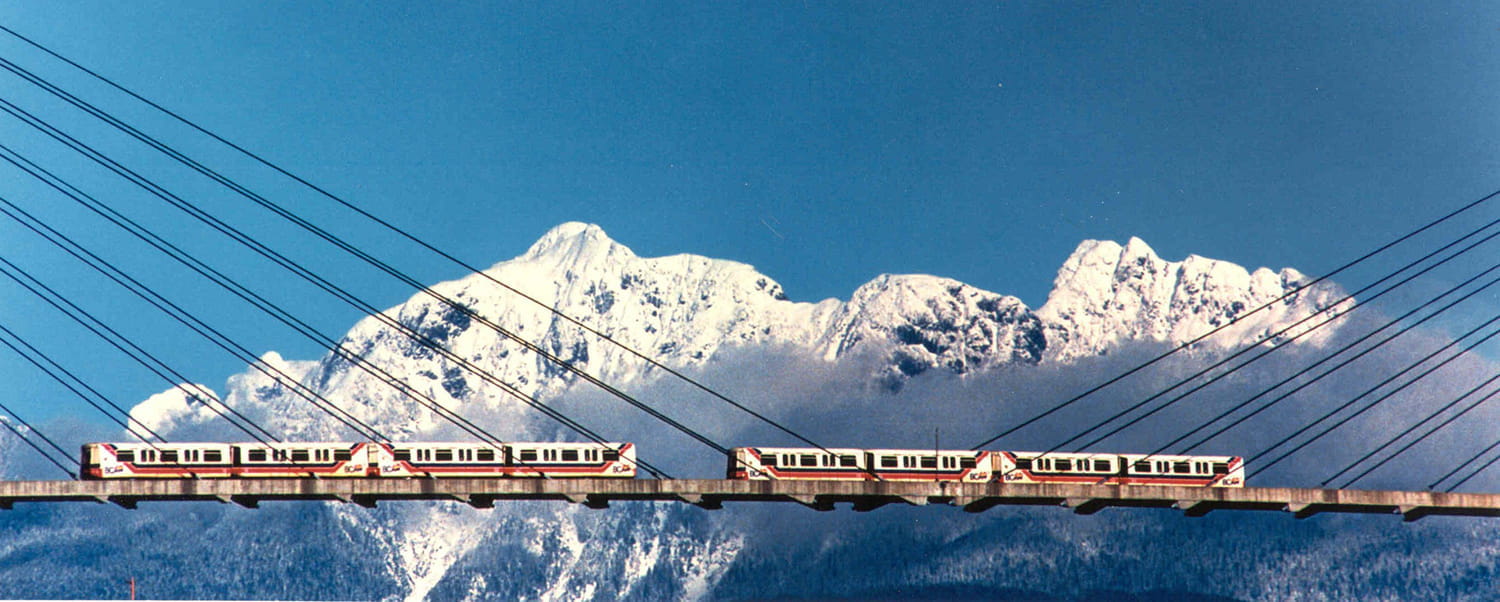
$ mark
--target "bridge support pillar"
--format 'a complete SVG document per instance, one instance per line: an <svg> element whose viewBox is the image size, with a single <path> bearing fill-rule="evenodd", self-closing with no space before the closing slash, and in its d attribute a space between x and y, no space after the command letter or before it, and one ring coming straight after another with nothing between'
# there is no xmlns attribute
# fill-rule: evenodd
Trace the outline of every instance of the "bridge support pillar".
<svg viewBox="0 0 1500 602"><path fill-rule="evenodd" d="M852 508L856 512L868 512L884 506L890 504L891 500L887 498L862 498L855 501Z"/></svg>
<svg viewBox="0 0 1500 602"><path fill-rule="evenodd" d="M1213 508L1209 501L1205 500L1179 500L1173 505L1178 509L1183 511L1185 516L1190 517L1202 517L1209 513Z"/></svg>
<svg viewBox="0 0 1500 602"><path fill-rule="evenodd" d="M455 494L453 497L458 501L477 509L490 509L494 507L495 497L483 495L467 495Z"/></svg>
<svg viewBox="0 0 1500 602"><path fill-rule="evenodd" d="M681 493L676 495L681 501L707 510L718 510L723 508L722 500L711 497L707 497L701 494L687 493Z"/></svg>
<svg viewBox="0 0 1500 602"><path fill-rule="evenodd" d="M1397 508L1397 512L1403 515L1403 522L1413 522L1431 514L1431 509L1426 507L1418 506L1401 506Z"/></svg>
<svg viewBox="0 0 1500 602"><path fill-rule="evenodd" d="M1310 503L1295 502L1286 504L1285 511L1291 512L1296 519L1304 519L1319 513L1320 509L1318 505Z"/></svg>
<svg viewBox="0 0 1500 602"><path fill-rule="evenodd" d="M564 496L570 503L581 504L592 509L603 509L609 507L608 499L584 493L565 493Z"/></svg>
<svg viewBox="0 0 1500 602"><path fill-rule="evenodd" d="M377 508L377 500L375 496L367 495L353 495L335 494L334 498L339 501L346 503L352 503L367 508Z"/></svg>
<svg viewBox="0 0 1500 602"><path fill-rule="evenodd" d="M949 504L961 507L965 512L972 513L981 513L1000 504L1000 499L992 497L982 497L960 496L952 499Z"/></svg>
<svg viewBox="0 0 1500 602"><path fill-rule="evenodd" d="M1083 515L1088 515L1096 513L1105 507L1104 500L1089 498L1069 498L1064 501L1063 505L1072 509L1076 514Z"/></svg>
<svg viewBox="0 0 1500 602"><path fill-rule="evenodd" d="M832 511L835 507L831 501L820 500L817 495L801 495L796 494L787 496L793 500L817 511L822 512Z"/></svg>

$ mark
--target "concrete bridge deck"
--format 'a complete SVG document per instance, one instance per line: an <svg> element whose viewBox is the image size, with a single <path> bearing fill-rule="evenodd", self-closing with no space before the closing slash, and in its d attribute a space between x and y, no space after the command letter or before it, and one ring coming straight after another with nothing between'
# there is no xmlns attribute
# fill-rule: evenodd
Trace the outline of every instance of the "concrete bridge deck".
<svg viewBox="0 0 1500 602"><path fill-rule="evenodd" d="M1432 515L1500 517L1500 494L1269 488L1235 488L912 482L591 479L529 479L449 478L441 479L236 479L75 481L0 481L0 509L22 502L98 502L133 508L141 501L215 501L253 508L263 501L304 500L332 500L372 507L379 501L420 500L456 500L483 509L497 502L515 500L564 500L600 509L615 501L675 501L717 510L726 502L796 502L821 511L833 510L836 503L851 503L855 511L868 511L891 503L957 506L968 512L980 512L999 505L1065 506L1080 514L1091 514L1106 507L1151 507L1180 509L1188 516L1201 516L1213 510L1263 510L1289 512L1299 519L1325 512L1399 514L1409 521Z"/></svg>

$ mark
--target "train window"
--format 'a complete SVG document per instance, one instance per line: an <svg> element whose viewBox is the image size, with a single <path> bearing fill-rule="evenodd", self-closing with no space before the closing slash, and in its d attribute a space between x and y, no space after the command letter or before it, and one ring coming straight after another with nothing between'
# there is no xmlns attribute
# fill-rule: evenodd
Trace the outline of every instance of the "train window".
<svg viewBox="0 0 1500 602"><path fill-rule="evenodd" d="M1111 463L1109 460L1096 459L1093 463L1095 472L1112 472Z"/></svg>
<svg viewBox="0 0 1500 602"><path fill-rule="evenodd" d="M575 462L579 460L578 450L574 449L565 449L561 451L561 460L564 461Z"/></svg>
<svg viewBox="0 0 1500 602"><path fill-rule="evenodd" d="M352 460L352 454L351 450L343 449L333 450L333 460L339 462L346 462Z"/></svg>
<svg viewBox="0 0 1500 602"><path fill-rule="evenodd" d="M901 459L902 468L911 468L915 466L915 459L911 456L902 456Z"/></svg>
<svg viewBox="0 0 1500 602"><path fill-rule="evenodd" d="M620 460L620 451L612 449L608 449L603 452L603 457L604 461L608 462L612 462Z"/></svg>
<svg viewBox="0 0 1500 602"><path fill-rule="evenodd" d="M434 451L434 461L453 461L454 457L453 450L445 449L440 449Z"/></svg>
<svg viewBox="0 0 1500 602"><path fill-rule="evenodd" d="M543 456L544 460L551 462L557 461L558 457L558 450L554 449L544 449L543 452Z"/></svg>
<svg viewBox="0 0 1500 602"><path fill-rule="evenodd" d="M526 449L519 452L519 457L521 462L535 462L538 458L537 450L531 449Z"/></svg>
<svg viewBox="0 0 1500 602"><path fill-rule="evenodd" d="M857 467L857 461L856 456L852 455L839 455L840 466L845 467Z"/></svg>
<svg viewBox="0 0 1500 602"><path fill-rule="evenodd" d="M934 456L925 456L920 458L920 464L922 468L937 468L938 464L938 458Z"/></svg>
<svg viewBox="0 0 1500 602"><path fill-rule="evenodd" d="M292 462L308 462L310 459L310 454L309 450L301 449L291 450L290 458Z"/></svg>
<svg viewBox="0 0 1500 602"><path fill-rule="evenodd" d="M135 455L134 451L128 450L121 450L116 453L117 460L121 462L135 462Z"/></svg>
<svg viewBox="0 0 1500 602"><path fill-rule="evenodd" d="M1229 467L1228 463L1213 463L1212 468L1213 474L1218 475L1223 475L1229 473Z"/></svg>
<svg viewBox="0 0 1500 602"><path fill-rule="evenodd" d="M1033 459L1027 458L1017 458L1015 462L1016 469L1021 470L1031 470L1033 463Z"/></svg>
<svg viewBox="0 0 1500 602"><path fill-rule="evenodd" d="M800 465L806 467L817 467L817 459L816 455L806 454L800 456Z"/></svg>
<svg viewBox="0 0 1500 602"><path fill-rule="evenodd" d="M1133 470L1138 473L1144 473L1151 472L1151 466L1149 461L1142 460L1140 461L1136 461L1133 465Z"/></svg>
<svg viewBox="0 0 1500 602"><path fill-rule="evenodd" d="M217 450L205 450L203 453L203 461L216 463L222 461L222 453Z"/></svg>
<svg viewBox="0 0 1500 602"><path fill-rule="evenodd" d="M1073 464L1071 459L1063 458L1058 458L1053 460L1052 465L1052 469L1056 471L1071 471Z"/></svg>
<svg viewBox="0 0 1500 602"><path fill-rule="evenodd" d="M1168 462L1164 461L1156 461L1155 464L1155 472L1165 474L1169 472Z"/></svg>
<svg viewBox="0 0 1500 602"><path fill-rule="evenodd" d="M393 457L395 461L410 462L411 460L411 449L395 449L393 452Z"/></svg>
<svg viewBox="0 0 1500 602"><path fill-rule="evenodd" d="M880 459L880 466L883 468L897 468L897 460L895 456L882 456Z"/></svg>
<svg viewBox="0 0 1500 602"><path fill-rule="evenodd" d="M959 459L959 464L960 468L965 469L971 469L976 468L977 462L975 458L969 457L963 457Z"/></svg>
<svg viewBox="0 0 1500 602"><path fill-rule="evenodd" d="M272 451L272 459L279 461L286 461L288 457L286 450L278 449Z"/></svg>
<svg viewBox="0 0 1500 602"><path fill-rule="evenodd" d="M1183 461L1173 463L1173 473L1185 474L1191 472L1189 462Z"/></svg>
<svg viewBox="0 0 1500 602"><path fill-rule="evenodd" d="M485 462L492 462L495 458L495 453L493 449L480 449L476 451L476 457L478 461Z"/></svg>
<svg viewBox="0 0 1500 602"><path fill-rule="evenodd" d="M164 463L174 463L179 462L178 451L174 450L163 450L160 454L161 459L160 461Z"/></svg>
<svg viewBox="0 0 1500 602"><path fill-rule="evenodd" d="M761 462L763 466L772 467L777 467L777 454L763 454L761 457Z"/></svg>
<svg viewBox="0 0 1500 602"><path fill-rule="evenodd" d="M265 462L267 459L267 452L263 449L252 449L246 451L245 460L249 462Z"/></svg>

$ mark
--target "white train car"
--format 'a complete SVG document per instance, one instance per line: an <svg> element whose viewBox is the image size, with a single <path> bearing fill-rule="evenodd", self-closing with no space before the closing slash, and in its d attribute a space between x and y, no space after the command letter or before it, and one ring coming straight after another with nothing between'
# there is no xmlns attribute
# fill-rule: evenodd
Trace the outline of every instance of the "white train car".
<svg viewBox="0 0 1500 602"><path fill-rule="evenodd" d="M888 481L950 481L974 483L988 482L992 479L993 467L992 452L964 450L918 450L876 449L867 451L876 477Z"/></svg>
<svg viewBox="0 0 1500 602"><path fill-rule="evenodd" d="M727 478L741 480L820 480L949 481L969 483L1000 482L1007 483L1243 487L1245 483L1245 467L1241 457L1092 453L890 449L733 447L727 469Z"/></svg>
<svg viewBox="0 0 1500 602"><path fill-rule="evenodd" d="M831 448L826 450L818 448L739 447L731 450L726 474L728 479L751 480L866 480L870 479L866 451L861 449Z"/></svg>
<svg viewBox="0 0 1500 602"><path fill-rule="evenodd" d="M1241 457L1125 454L1017 452L1005 451L995 453L997 479L1007 483L1042 483L1131 485L1242 487L1245 482L1244 462Z"/></svg>
<svg viewBox="0 0 1500 602"><path fill-rule="evenodd" d="M634 445L629 443L512 442L497 446L483 443L416 442L374 445L377 457L371 462L379 467L379 475L385 477L478 477L559 478L602 477L633 478L637 473Z"/></svg>
<svg viewBox="0 0 1500 602"><path fill-rule="evenodd" d="M847 480L987 482L991 479L993 464L989 452L961 450L924 450L829 448L793 448L743 447L732 449L726 475L730 479L751 480Z"/></svg>
<svg viewBox="0 0 1500 602"><path fill-rule="evenodd" d="M232 444L235 454L234 476L249 478L302 478L309 477L326 478L333 477L352 478L374 476L374 465L368 460L375 444L362 442L277 442L268 444L258 443L242 443Z"/></svg>
<svg viewBox="0 0 1500 602"><path fill-rule="evenodd" d="M80 476L83 480L123 478L144 479L222 478L235 477L232 445L225 443L151 443L89 443L82 446Z"/></svg>

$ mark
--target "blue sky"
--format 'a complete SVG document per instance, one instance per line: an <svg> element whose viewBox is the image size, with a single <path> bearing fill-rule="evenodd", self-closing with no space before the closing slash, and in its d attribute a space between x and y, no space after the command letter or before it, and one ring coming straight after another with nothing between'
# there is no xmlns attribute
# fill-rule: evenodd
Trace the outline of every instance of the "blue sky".
<svg viewBox="0 0 1500 602"><path fill-rule="evenodd" d="M1058 265L1082 239L1143 238L1169 260L1193 253L1253 266L1289 266L1319 274L1426 220L1500 187L1500 5L1385 2L1333 7L1294 2L1115 3L665 3L642 7L600 3L72 2L17 0L0 5L0 21L481 266L516 256L548 228L568 220L594 222L644 256L687 252L748 262L779 281L795 301L842 297L880 273L933 273L1042 304ZM8 37L0 36L0 54L77 93L395 261L427 282L459 277L459 269L417 256L399 242ZM4 116L0 115L0 139L260 286L338 336L358 318L355 311L312 294ZM55 221L226 327L253 349L312 359L313 345L277 329L11 170L0 166L0 194ZM161 182L319 267L343 275L377 307L401 302L410 290L365 274L235 199L177 171L5 74L0 95L158 175ZM213 388L244 367L168 325L7 221L0 225L0 253L55 281ZM0 317L126 404L166 387L8 284L0 281ZM6 353L0 367L15 409L48 418L78 404Z"/></svg>

